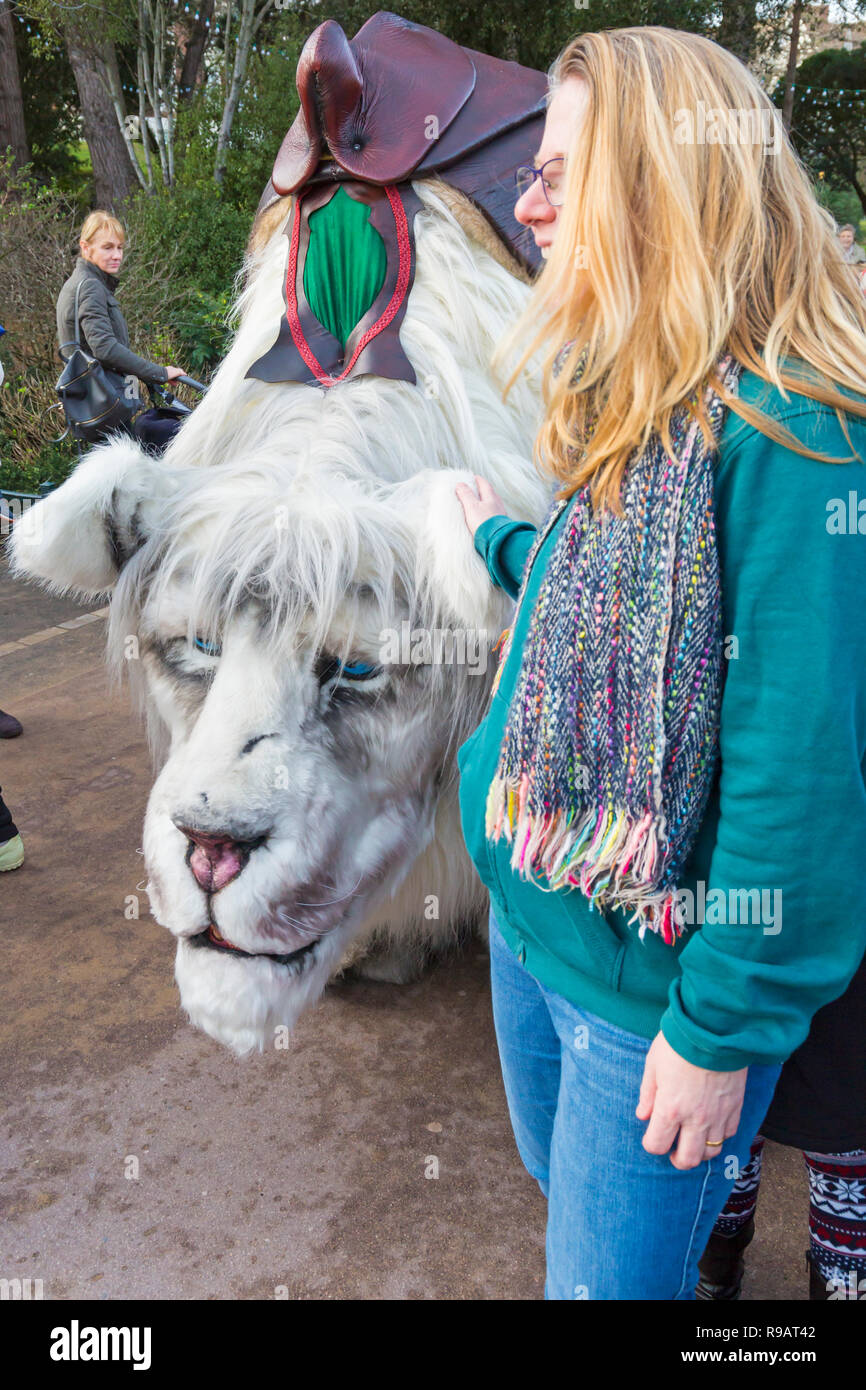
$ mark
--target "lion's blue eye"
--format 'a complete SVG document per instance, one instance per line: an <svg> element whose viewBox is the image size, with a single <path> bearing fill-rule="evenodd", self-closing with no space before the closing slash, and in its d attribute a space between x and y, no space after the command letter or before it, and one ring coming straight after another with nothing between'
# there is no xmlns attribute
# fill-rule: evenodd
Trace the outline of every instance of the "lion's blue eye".
<svg viewBox="0 0 866 1390"><path fill-rule="evenodd" d="M221 654L221 647L218 643L207 640L197 636L194 640L195 647L200 651L210 656L216 657Z"/></svg>
<svg viewBox="0 0 866 1390"><path fill-rule="evenodd" d="M340 670L340 676L350 679L362 679L380 671L381 668L371 663L366 663L361 662L343 665Z"/></svg>

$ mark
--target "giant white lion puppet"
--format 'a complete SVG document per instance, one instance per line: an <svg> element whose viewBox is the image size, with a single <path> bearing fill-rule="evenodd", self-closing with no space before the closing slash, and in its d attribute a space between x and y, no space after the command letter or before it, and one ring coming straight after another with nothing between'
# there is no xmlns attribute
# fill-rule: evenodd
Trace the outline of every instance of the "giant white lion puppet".
<svg viewBox="0 0 866 1390"><path fill-rule="evenodd" d="M457 806L455 751L484 714L495 663L490 650L508 620L509 601L491 585L454 495L455 482L486 475L514 515L539 519L549 491L529 463L538 410L537 382L525 380L504 401L489 364L492 349L523 306L537 251L513 219L513 171L539 144L546 93L543 75L460 47L433 31L380 12L350 42L333 20L313 32L298 65L299 114L283 142L252 230L237 335L206 396L160 459L120 435L90 451L63 486L33 507L15 529L12 551L16 571L91 599L110 591L109 657L137 680L160 770L149 799L143 835L149 899L157 919L177 937L176 980L191 1021L238 1053L262 1048L321 994L328 979L351 965L373 979L402 982L484 917L485 895L463 846Z"/></svg>

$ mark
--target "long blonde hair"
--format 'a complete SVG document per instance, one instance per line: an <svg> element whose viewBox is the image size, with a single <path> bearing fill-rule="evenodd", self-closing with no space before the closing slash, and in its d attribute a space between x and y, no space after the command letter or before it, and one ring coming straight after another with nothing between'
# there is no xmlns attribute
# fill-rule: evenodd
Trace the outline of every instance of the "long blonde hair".
<svg viewBox="0 0 866 1390"><path fill-rule="evenodd" d="M504 390L508 391L530 357L542 349L545 419L536 440L536 464L562 483L558 495L566 498L589 481L594 501L620 512L620 487L628 460L657 431L669 450L671 413L689 399L709 447L713 442L703 401L705 383L721 388L713 368L725 349L763 380L835 407L849 445L843 410L866 417L866 402L842 395L839 385L866 396L866 302L853 273L841 258L832 217L818 203L772 103L747 68L723 48L697 35L648 26L585 34L570 42L550 70L551 90L570 77L581 77L589 86L589 107L566 152L564 201L551 251L523 315L496 354L496 365L521 354ZM720 390L731 409L765 434L802 454L830 462L846 462L811 450L762 412ZM551 371L558 352L571 339L574 343L557 377ZM780 358L796 359L782 371Z"/></svg>

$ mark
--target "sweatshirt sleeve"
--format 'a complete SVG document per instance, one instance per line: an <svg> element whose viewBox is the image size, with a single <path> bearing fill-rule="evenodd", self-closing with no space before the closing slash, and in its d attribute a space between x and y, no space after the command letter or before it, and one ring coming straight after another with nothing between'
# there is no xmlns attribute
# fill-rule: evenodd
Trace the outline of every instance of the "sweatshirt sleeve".
<svg viewBox="0 0 866 1390"><path fill-rule="evenodd" d="M512 599L516 599L519 592L526 560L537 533L537 528L530 523L517 521L503 515L497 515L484 521L477 527L474 537L475 547L485 562L493 583L504 590Z"/></svg>
<svg viewBox="0 0 866 1390"><path fill-rule="evenodd" d="M844 992L866 951L866 499L866 464L829 464L798 455L750 428L718 463L716 504L728 662L720 716L719 818L710 860L705 919L680 954L681 974L672 984L660 1029L671 1046L691 1063L715 1071L782 1062L806 1039L814 1012ZM816 410L784 419L784 425L810 446L847 458L852 453L832 412L822 411L820 440L812 431ZM854 418L848 426L856 449L866 458L866 426ZM760 892L761 911L744 911L745 892Z"/></svg>
<svg viewBox="0 0 866 1390"><path fill-rule="evenodd" d="M97 284L85 278L82 282L79 297L79 320L90 350L102 365L118 373L133 374L146 382L165 382L167 378L166 367L139 356L119 341L114 332L106 306Z"/></svg>

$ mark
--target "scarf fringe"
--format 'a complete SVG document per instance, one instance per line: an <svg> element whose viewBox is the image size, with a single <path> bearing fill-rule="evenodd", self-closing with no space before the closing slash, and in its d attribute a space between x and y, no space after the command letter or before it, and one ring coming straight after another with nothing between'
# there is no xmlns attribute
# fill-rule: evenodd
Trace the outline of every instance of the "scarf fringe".
<svg viewBox="0 0 866 1390"><path fill-rule="evenodd" d="M647 812L638 821L624 809L591 808L577 816L560 812L533 815L528 808L529 778L525 772L516 785L497 774L489 786L485 820L486 837L495 843L503 836L511 846L510 867L524 880L536 883L539 875L546 879L549 891L576 888L599 910L611 905L633 910L630 921L638 924L640 939L650 929L670 945L685 929L677 921L674 908L675 889L656 887L658 868L664 856L664 817Z"/></svg>

